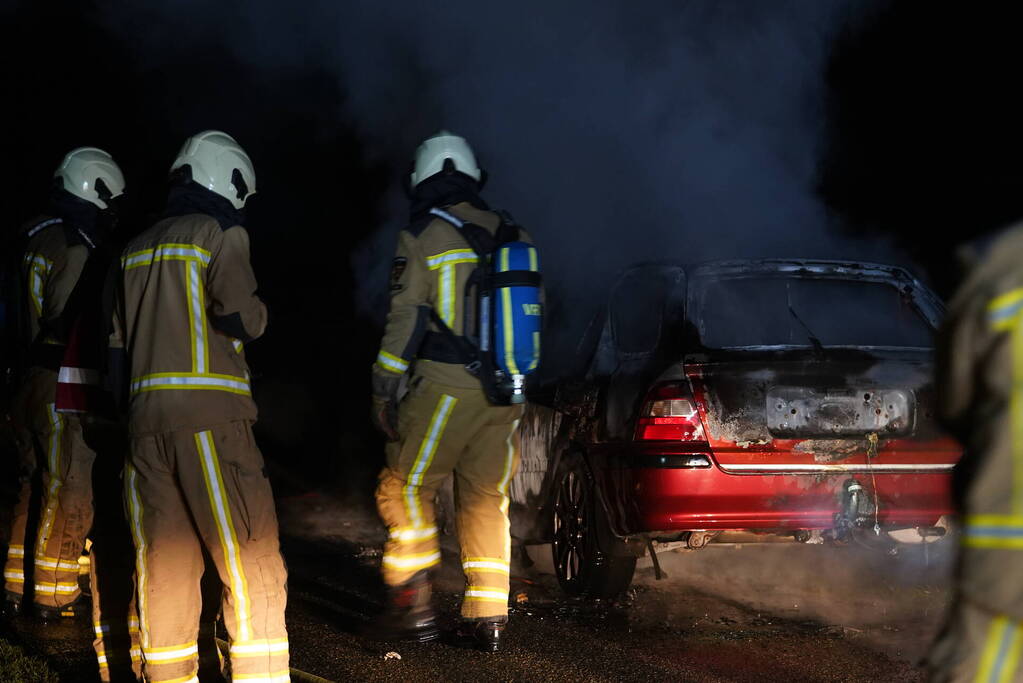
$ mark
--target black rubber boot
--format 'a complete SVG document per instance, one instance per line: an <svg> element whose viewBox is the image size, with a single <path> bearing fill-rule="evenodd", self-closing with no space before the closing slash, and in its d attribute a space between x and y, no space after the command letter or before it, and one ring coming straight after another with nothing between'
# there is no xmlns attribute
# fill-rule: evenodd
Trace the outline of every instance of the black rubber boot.
<svg viewBox="0 0 1023 683"><path fill-rule="evenodd" d="M4 619L12 619L20 615L22 610L22 596L5 590L4 595L3 603L0 607L0 615Z"/></svg>
<svg viewBox="0 0 1023 683"><path fill-rule="evenodd" d="M49 622L67 619L76 619L91 612L91 608L87 601L81 597L66 605L59 607L54 607L35 604L33 605L35 616L40 620Z"/></svg>
<svg viewBox="0 0 1023 683"><path fill-rule="evenodd" d="M440 636L431 602L431 583L427 571L420 571L405 583L388 589L387 605L384 610L367 628L365 635L375 640L428 642Z"/></svg>
<svg viewBox="0 0 1023 683"><path fill-rule="evenodd" d="M456 635L463 644L484 652L493 653L497 652L500 646L501 634L506 624L505 619L481 618L483 619L465 620L459 625Z"/></svg>

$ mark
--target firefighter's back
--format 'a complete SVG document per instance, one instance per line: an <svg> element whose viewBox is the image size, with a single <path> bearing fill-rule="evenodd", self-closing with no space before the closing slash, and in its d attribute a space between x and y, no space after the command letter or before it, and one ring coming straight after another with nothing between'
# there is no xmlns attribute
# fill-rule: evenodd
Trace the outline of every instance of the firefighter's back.
<svg viewBox="0 0 1023 683"><path fill-rule="evenodd" d="M201 428L234 420L256 420L256 407L251 398L249 374L241 342L217 330L210 324L208 283L214 274L226 234L214 218L199 213L162 220L130 243L122 256L124 291L124 333L131 366L131 427L134 434L164 432L184 428Z"/></svg>

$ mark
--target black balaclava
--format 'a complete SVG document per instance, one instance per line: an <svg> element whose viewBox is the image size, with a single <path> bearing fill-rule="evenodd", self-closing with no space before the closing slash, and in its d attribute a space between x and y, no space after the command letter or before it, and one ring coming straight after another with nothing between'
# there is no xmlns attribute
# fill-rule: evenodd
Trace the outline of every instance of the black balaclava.
<svg viewBox="0 0 1023 683"><path fill-rule="evenodd" d="M418 184L411 192L411 217L413 221L420 219L432 208L441 208L448 207L461 202L466 202L479 210L488 210L489 208L479 195L480 183L468 175L458 172L441 172Z"/></svg>
<svg viewBox="0 0 1023 683"><path fill-rule="evenodd" d="M103 211L95 204L72 194L60 186L52 191L48 204L47 212L61 219L65 226L69 244L77 244L86 243L93 248L103 243L116 224L116 211L111 208Z"/></svg>
<svg viewBox="0 0 1023 683"><path fill-rule="evenodd" d="M217 220L222 230L244 223L244 211L235 208L228 199L200 185L186 176L179 176L172 179L167 205L163 218L175 217L192 214L205 214Z"/></svg>

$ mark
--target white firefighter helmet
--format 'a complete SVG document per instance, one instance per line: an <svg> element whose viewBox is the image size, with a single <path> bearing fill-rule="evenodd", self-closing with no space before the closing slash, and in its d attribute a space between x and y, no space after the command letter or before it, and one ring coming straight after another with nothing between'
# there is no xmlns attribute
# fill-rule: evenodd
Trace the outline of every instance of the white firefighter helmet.
<svg viewBox="0 0 1023 683"><path fill-rule="evenodd" d="M483 172L479 167L472 149L464 138L442 129L441 131L423 141L416 151L413 170L410 177L411 187L415 187L425 180L445 170L445 164L449 159L454 170L462 173L478 181L482 180Z"/></svg>
<svg viewBox="0 0 1023 683"><path fill-rule="evenodd" d="M70 193L95 205L102 209L108 209L108 200L123 194L125 186L124 174L109 153L94 147L81 147L73 150L67 154L54 173L54 178L60 178L63 188Z"/></svg>
<svg viewBox="0 0 1023 683"><path fill-rule="evenodd" d="M224 132L213 130L207 130L194 135L186 140L171 167L171 173L186 165L190 168L192 180L211 191L228 199L236 209L241 209L245 204L247 198L256 192L256 179L251 159L234 138Z"/></svg>

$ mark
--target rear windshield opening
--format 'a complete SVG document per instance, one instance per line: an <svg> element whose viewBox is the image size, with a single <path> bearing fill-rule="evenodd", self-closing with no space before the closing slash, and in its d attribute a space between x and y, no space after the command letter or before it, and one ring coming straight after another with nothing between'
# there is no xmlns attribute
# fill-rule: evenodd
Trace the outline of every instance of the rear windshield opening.
<svg viewBox="0 0 1023 683"><path fill-rule="evenodd" d="M764 346L813 346L812 336L825 346L903 347L928 348L933 345L933 329L908 296L891 284L882 282L819 278L741 278L712 281L706 283L690 314L698 329L704 346L710 348L744 348Z"/></svg>

